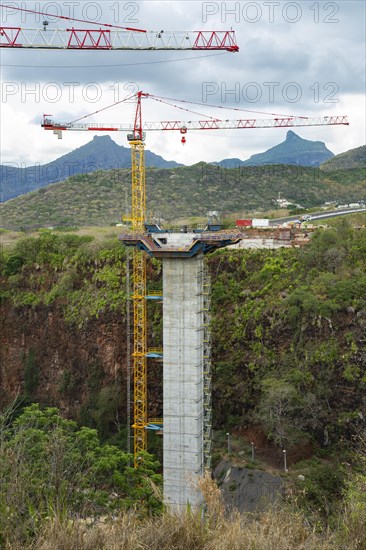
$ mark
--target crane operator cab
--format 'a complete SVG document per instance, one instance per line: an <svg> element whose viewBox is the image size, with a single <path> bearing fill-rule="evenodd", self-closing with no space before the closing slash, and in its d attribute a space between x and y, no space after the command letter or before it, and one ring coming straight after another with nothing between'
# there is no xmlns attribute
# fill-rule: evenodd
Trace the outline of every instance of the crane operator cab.
<svg viewBox="0 0 366 550"><path fill-rule="evenodd" d="M144 132L135 131L135 133L127 134L127 139L129 142L134 141L145 141L146 135L146 133Z"/></svg>

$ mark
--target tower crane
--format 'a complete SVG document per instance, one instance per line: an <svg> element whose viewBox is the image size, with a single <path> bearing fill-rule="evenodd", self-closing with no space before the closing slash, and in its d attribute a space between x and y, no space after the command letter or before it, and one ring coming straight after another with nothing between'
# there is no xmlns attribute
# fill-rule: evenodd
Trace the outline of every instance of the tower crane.
<svg viewBox="0 0 366 550"><path fill-rule="evenodd" d="M42 28L32 28L16 26L6 26L0 25L0 48L70 50L194 50L238 52L239 48L236 42L234 30L224 31L149 31L145 29L126 27L104 23L102 24L46 12L0 4L4 10L25 12L66 21L74 21L78 23L86 23L99 26L99 28L49 28L49 20L44 20Z"/></svg>
<svg viewBox="0 0 366 550"><path fill-rule="evenodd" d="M239 48L237 44L234 31L152 31L103 23L96 23L80 19L0 3L1 7L8 15L18 11L63 21L70 21L90 25L85 28L59 28L51 29L48 19L44 20L41 28L28 28L15 25L9 26L0 25L0 48L16 49L67 50L154 50L178 50L238 52ZM143 253L134 249L133 260L134 343L133 359L134 363L134 454L136 466L139 453L146 450L147 400L147 370L146 366L147 338L146 327L147 321L145 295L146 297L146 260ZM137 97L137 107L134 125L129 128L130 132L128 138L131 146L132 160L132 229L137 232L143 230L146 210L144 148L144 139L141 114L141 97L145 94L139 93ZM46 115L43 123L44 129L54 129ZM68 129L82 129L81 127L70 125ZM58 138L62 135L57 127ZM100 28L89 28L95 24ZM105 126L99 131L106 131Z"/></svg>
<svg viewBox="0 0 366 550"><path fill-rule="evenodd" d="M109 24L102 24L51 13L0 4L4 10L26 12L66 21L98 26L100 28L50 28L49 21L45 19L41 28L30 28L0 25L0 48L16 49L69 50L193 50L238 52L239 48L237 44L234 31L152 31ZM211 117L207 120L189 121L185 122L176 120L147 123L142 121L141 102L142 98L150 98L169 104L166 98L160 98L139 91L136 95L137 105L133 125L106 124L87 124L76 121L67 124L54 122L45 114L42 125L45 130L51 130L60 138L65 130L90 131L126 131L131 148L132 170L132 230L137 233L143 232L146 215L146 197L144 151L145 131L180 131L182 144L186 142L187 130L205 130L270 128L302 126L348 125L347 116L333 116L314 118L286 116L276 116L270 119L249 119L223 120ZM145 254L134 249L133 264L134 340L133 362L134 366L134 454L136 467L140 451L146 450L147 402L147 357L146 266Z"/></svg>
<svg viewBox="0 0 366 550"><path fill-rule="evenodd" d="M210 117L206 120L192 120L188 121L170 120L155 122L142 122L142 99L152 99L176 107L171 101L188 104L192 102L160 97L140 91L134 95L137 102L134 120L134 124L122 124L86 123L79 120L69 123L59 123L52 120L49 115L45 115L41 126L46 130L51 130L61 139L63 131L122 131L127 132L127 138L131 146L132 186L132 231L139 234L145 233L146 211L146 196L144 150L145 132L150 131L178 131L181 135L181 143L185 143L188 130L207 130L272 128L345 125L349 124L346 116L303 117L287 116L274 116L269 119L244 119L226 120ZM133 356L134 388L134 450L135 466L138 465L139 454L146 449L148 417L147 412L147 321L146 298L146 260L145 253L134 247L133 258L133 293L134 315L134 349ZM185 107L177 107L186 111L191 111Z"/></svg>

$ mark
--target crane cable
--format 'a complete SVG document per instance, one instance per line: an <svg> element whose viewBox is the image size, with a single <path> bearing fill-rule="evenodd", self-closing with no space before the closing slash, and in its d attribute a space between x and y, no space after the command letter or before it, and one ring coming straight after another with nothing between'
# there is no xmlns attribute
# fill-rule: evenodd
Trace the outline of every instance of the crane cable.
<svg viewBox="0 0 366 550"><path fill-rule="evenodd" d="M214 108L230 110L231 111L238 111L250 113L284 117L295 118L295 115L284 115L259 111L255 111L233 107L228 107L185 100L161 97L146 93L144 97L152 99L158 102L163 103L175 108L197 115L205 117L212 120L221 121L219 118L199 113L188 108L182 107L178 105L168 102L172 101L195 105L205 106ZM139 93L134 93L119 101L115 102L103 108L90 113L67 124L72 124L113 107L120 104L137 97ZM306 119L309 117L303 116L296 116L296 118L301 118Z"/></svg>
<svg viewBox="0 0 366 550"><path fill-rule="evenodd" d="M228 107L210 104L208 103L202 103L179 99L175 99L159 96L150 96L150 97L162 99L172 101L178 101L184 103L192 104L196 105L207 106L220 109L226 109L235 111L246 112L256 114L262 114L272 116L289 117L293 119L294 115L264 112L238 108L236 107ZM309 118L304 116L298 116L295 118Z"/></svg>
<svg viewBox="0 0 366 550"><path fill-rule="evenodd" d="M169 103L169 102L155 96L148 94L148 97L158 102L163 103L172 107L201 116L205 117L212 120L218 121L221 120L216 117L213 117L209 115L203 114L175 104ZM181 101L179 100L174 100L177 101Z"/></svg>
<svg viewBox="0 0 366 550"><path fill-rule="evenodd" d="M101 112L119 104L126 102L131 99L135 97L137 97L137 93L132 93L134 94L131 94L125 98L113 104L88 114L81 117L72 121L67 124L73 124L88 117Z"/></svg>

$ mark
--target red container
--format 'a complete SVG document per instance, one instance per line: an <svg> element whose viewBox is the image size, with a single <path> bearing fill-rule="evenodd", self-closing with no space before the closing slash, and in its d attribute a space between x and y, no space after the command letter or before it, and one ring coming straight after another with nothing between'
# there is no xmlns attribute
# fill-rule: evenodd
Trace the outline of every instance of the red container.
<svg viewBox="0 0 366 550"><path fill-rule="evenodd" d="M252 220L250 219L246 219L242 220L236 220L236 226L239 227L251 227L252 225Z"/></svg>

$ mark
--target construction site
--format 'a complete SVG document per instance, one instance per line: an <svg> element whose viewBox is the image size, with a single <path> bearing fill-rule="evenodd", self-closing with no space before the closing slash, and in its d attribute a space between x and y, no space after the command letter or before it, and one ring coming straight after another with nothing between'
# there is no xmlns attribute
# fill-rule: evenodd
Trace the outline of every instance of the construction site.
<svg viewBox="0 0 366 550"><path fill-rule="evenodd" d="M141 452L147 450L147 433L159 425L163 433L163 468L164 502L173 509L184 509L188 503L193 506L201 506L203 497L197 487L197 479L211 469L211 350L210 327L210 282L204 266L204 255L219 248L237 244L245 237L240 231L220 231L221 227L217 222L210 223L202 230L189 230L184 226L177 232L165 230L147 219L144 149L146 131L167 130L178 131L184 145L188 130L218 130L228 128L249 128L255 126L266 128L311 125L329 125L348 124L345 117L314 119L277 118L272 120L242 120L167 121L154 123L144 123L142 115L142 100L154 97L149 94L137 92L134 126L116 125L115 130L130 132L127 137L131 147L132 161L132 188L131 233L122 234L119 238L124 245L133 247L133 277L132 290L133 312L133 379L134 395L133 406L134 414L132 426L133 430L135 466L138 467ZM148 348L148 305L146 267L146 254L162 261L163 269L162 301L163 305L163 350L151 353ZM148 373L148 358L158 356L163 359L163 419L149 420L147 387ZM74 130L89 131L96 127L78 121L72 124L57 123L45 117L42 126L61 138L64 131ZM99 126L99 130L110 131L110 126Z"/></svg>
<svg viewBox="0 0 366 550"><path fill-rule="evenodd" d="M217 131L231 129L282 128L349 125L346 116L305 117L275 116L269 119L243 118L233 120L221 119L210 114L204 119L176 120L145 122L142 107L143 100L152 100L185 110L192 116L191 101L165 98L140 91L127 99L134 103L134 122L130 124L84 123L85 116L72 122L55 122L46 114L41 125L47 131L51 131L60 139L65 131L125 132L131 149L131 196L130 229L119 236L120 244L133 248L131 298L133 306L133 341L131 347L133 389L131 395L134 466L138 469L142 454L146 449L149 429L159 429L163 434L163 471L165 503L174 510L184 509L188 504L195 507L200 506L203 498L197 486L197 479L211 471L211 433L212 429L211 390L210 284L210 278L205 267L205 255L225 246L245 246L246 236L238 229L223 231L219 223L208 223L204 229L181 228L177 231L168 231L147 218L144 147L146 134L153 131L178 133L183 145L191 131ZM85 49L122 50L127 49L220 50L238 52L234 31L150 34L145 31L110 29L88 29L51 32L46 21L43 30L32 31L18 27L4 27L0 29L1 47L16 48ZM148 418L148 382L149 360L162 359L163 377L163 419ZM148 349L148 300L155 298L162 301L163 319L163 350ZM147 294L146 256L162 261L162 290L154 296ZM291 240L290 232L284 231L276 236L283 246Z"/></svg>

